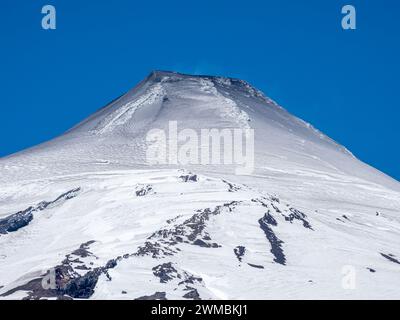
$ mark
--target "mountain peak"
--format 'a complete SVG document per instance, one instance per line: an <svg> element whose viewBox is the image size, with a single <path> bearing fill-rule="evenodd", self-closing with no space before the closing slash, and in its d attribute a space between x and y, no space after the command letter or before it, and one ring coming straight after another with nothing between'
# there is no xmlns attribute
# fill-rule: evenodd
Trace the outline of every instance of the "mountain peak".
<svg viewBox="0 0 400 320"><path fill-rule="evenodd" d="M157 70L152 70L145 80L145 82L149 81L159 83L166 83L173 84L182 81L188 81L197 82L201 86L207 83L223 91L226 90L233 90L246 96L261 99L265 102L278 106L278 104L248 82L245 80L233 77L229 77L203 74L190 74L173 71Z"/></svg>
<svg viewBox="0 0 400 320"><path fill-rule="evenodd" d="M150 72L147 78L152 79L172 78L175 79L198 79L215 80L221 82L230 82L233 84L251 85L248 82L239 78L222 76L205 74L195 74L183 73L175 71L161 70L154 70Z"/></svg>
<svg viewBox="0 0 400 320"><path fill-rule="evenodd" d="M348 150L306 122L292 115L244 80L227 77L185 74L172 71L154 70L133 89L90 116L58 138L29 150L19 153L20 157L29 157L31 162L34 156L41 162L40 153L51 150L57 163L53 167L58 172L63 172L60 166L70 167L68 163L73 159L79 159L91 166L93 162L103 164L103 159L123 166L142 165L146 163L146 154L149 144L147 140L149 132L154 129L169 133L170 123L177 123L178 130L189 129L197 132L213 129L220 131L227 129L255 130L255 169L263 172L270 167L286 168L308 165L319 171L328 171L334 174L338 172L352 173L355 159ZM366 166L357 170L359 177L367 179L374 176ZM383 184L393 184L384 178ZM215 169L225 171L224 167Z"/></svg>

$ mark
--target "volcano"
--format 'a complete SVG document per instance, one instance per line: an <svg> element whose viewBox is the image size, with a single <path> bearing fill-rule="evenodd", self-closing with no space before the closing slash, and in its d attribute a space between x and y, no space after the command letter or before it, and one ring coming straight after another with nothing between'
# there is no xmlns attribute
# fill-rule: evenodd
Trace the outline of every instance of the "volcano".
<svg viewBox="0 0 400 320"><path fill-rule="evenodd" d="M400 183L357 159L350 151L306 122L292 115L277 103L243 80L211 76L198 76L156 70L134 88L57 138L34 147L0 159L0 299L282 299L400 299ZM238 174L236 162L200 161L187 162L173 161L149 162L148 152L152 145L149 132L171 132L171 122L178 130L232 132L253 132L251 169ZM188 142L189 150L204 154L204 139ZM168 148L162 150L171 153L171 135L167 135Z"/></svg>

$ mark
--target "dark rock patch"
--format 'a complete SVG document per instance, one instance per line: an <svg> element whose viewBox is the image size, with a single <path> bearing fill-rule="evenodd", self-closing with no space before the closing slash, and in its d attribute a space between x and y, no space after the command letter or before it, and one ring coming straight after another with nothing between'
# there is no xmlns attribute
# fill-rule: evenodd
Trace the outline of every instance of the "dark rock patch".
<svg viewBox="0 0 400 320"><path fill-rule="evenodd" d="M56 268L56 279L60 281L58 281L58 286L57 291L63 295L68 295L74 298L78 298L87 299L94 293L94 289L97 283L99 276L104 272L103 268L96 268L82 276L77 276L65 267L61 266Z"/></svg>
<svg viewBox="0 0 400 320"><path fill-rule="evenodd" d="M166 256L172 256L172 255L177 252L171 249L167 246L162 246L159 242L155 241L155 242L146 241L146 243L138 249L136 253L133 254L136 256L147 256L149 255L153 257L151 258L158 258Z"/></svg>
<svg viewBox="0 0 400 320"><path fill-rule="evenodd" d="M269 225L275 226L279 225L278 224L274 217L271 215L269 209L267 213L266 212L263 218L263 221Z"/></svg>
<svg viewBox="0 0 400 320"><path fill-rule="evenodd" d="M258 221L261 229L263 230L271 246L271 250L270 251L274 256L274 261L280 264L285 265L286 263L286 258L283 251L282 246L284 242L277 237L270 226L268 221L267 215L266 215Z"/></svg>
<svg viewBox="0 0 400 320"><path fill-rule="evenodd" d="M206 248L210 247L210 245L202 240L201 239L197 239L193 242L193 246L194 245L202 247L206 247Z"/></svg>
<svg viewBox="0 0 400 320"><path fill-rule="evenodd" d="M51 205L57 204L59 202L63 200L69 200L75 198L81 190L81 188L79 187L75 189L73 189L61 195L53 201L49 202L44 201L40 203L39 204L37 208L39 211L43 210L47 208Z"/></svg>
<svg viewBox="0 0 400 320"><path fill-rule="evenodd" d="M188 173L190 174L182 175L178 178L180 179L184 182L197 182L198 180L198 176L196 174Z"/></svg>
<svg viewBox="0 0 400 320"><path fill-rule="evenodd" d="M264 207L267 208L272 207L276 213L281 214L285 220L291 223L295 220L302 222L303 226L308 229L313 230L312 226L311 225L307 220L307 216L303 213L297 209L293 208L288 204L286 205L287 209L279 209L276 203L280 203L279 199L275 197L270 197L270 199L263 197L262 198L258 198L250 200L253 202L256 202L260 204ZM270 214L270 212L268 209L268 214Z"/></svg>
<svg viewBox="0 0 400 320"><path fill-rule="evenodd" d="M275 202L280 203L280 199L278 197L272 196L270 197L271 201Z"/></svg>
<svg viewBox="0 0 400 320"><path fill-rule="evenodd" d="M176 269L171 262L167 262L169 263L164 263L152 268L153 274L160 279L160 283L166 283L171 281L175 279L179 279L178 286L186 285L193 285L197 284L202 283L203 279L195 276L185 271Z"/></svg>
<svg viewBox="0 0 400 320"><path fill-rule="evenodd" d="M92 241L89 241L80 245L79 249L76 250L72 252L72 256L73 255L83 258L87 257L92 255L92 253L88 251L90 245L94 243L96 241L90 240Z"/></svg>
<svg viewBox="0 0 400 320"><path fill-rule="evenodd" d="M141 197L153 192L153 187L151 185L147 185L142 187L137 190L136 191L136 196Z"/></svg>
<svg viewBox="0 0 400 320"><path fill-rule="evenodd" d="M135 299L136 300L167 300L166 297L166 293L164 292L157 292L152 295L147 296L143 296Z"/></svg>
<svg viewBox="0 0 400 320"><path fill-rule="evenodd" d="M75 269L80 270L92 270L90 268L84 265L81 266L79 265L75 267Z"/></svg>
<svg viewBox="0 0 400 320"><path fill-rule="evenodd" d="M390 261L397 264L400 264L400 261L396 259L394 255L392 254L386 254L380 253L381 255Z"/></svg>
<svg viewBox="0 0 400 320"><path fill-rule="evenodd" d="M63 200L68 200L77 197L78 192L82 189L78 188L69 191L61 195L53 201L49 202L45 201L41 202L35 207L30 207L24 210L11 215L4 218L0 219L0 234L6 234L11 232L15 232L24 227L28 225L34 218L33 214L37 212L43 211L51 205L55 205L59 202Z"/></svg>
<svg viewBox="0 0 400 320"><path fill-rule="evenodd" d="M92 269L85 266L74 267L75 260L71 260L72 253L67 255L61 264L55 267L52 272L49 271L48 273L23 285L13 289L3 294L2 296L7 296L21 290L29 292L27 297L24 299L32 299L51 298L64 299L77 298L86 299L91 297L93 293L99 277L104 273L110 281L112 279L108 274L108 270L115 267L117 265L117 261L120 257L108 261L105 266L99 267ZM75 269L83 270L83 268L89 271L82 275L75 271ZM80 245L80 249L84 248L88 248L88 243ZM43 282L50 286L51 283L51 288L44 288Z"/></svg>
<svg viewBox="0 0 400 320"><path fill-rule="evenodd" d="M33 219L33 213L35 209L33 207L29 207L29 208L14 214L2 219L0 219L0 234L6 234L10 232L14 232L28 225Z"/></svg>
<svg viewBox="0 0 400 320"><path fill-rule="evenodd" d="M248 263L248 265L254 268L260 269L264 269L264 266L252 264L250 263Z"/></svg>
<svg viewBox="0 0 400 320"><path fill-rule="evenodd" d="M190 291L184 295L183 294L183 298L188 299L197 300L201 300L200 296L197 290L197 289L188 286L187 285L185 290Z"/></svg>
<svg viewBox="0 0 400 320"><path fill-rule="evenodd" d="M187 284L193 284L200 283L204 280L200 277L197 277L193 275L189 274L186 272L184 272L183 275L184 280L180 281L178 285Z"/></svg>
<svg viewBox="0 0 400 320"><path fill-rule="evenodd" d="M208 243L200 239L196 239L193 243L193 245L194 245L206 248L217 248L222 247L216 243ZM206 239L205 237L204 239Z"/></svg>
<svg viewBox="0 0 400 320"><path fill-rule="evenodd" d="M178 215L177 217L170 219L169 218L166 222L169 224L173 223L174 222L181 217L182 217L182 215Z"/></svg>
<svg viewBox="0 0 400 320"><path fill-rule="evenodd" d="M174 267L173 267L171 262L167 263L165 263L152 268L153 272L154 275L159 278L161 283L166 283L171 280L175 278L179 277L178 272Z"/></svg>
<svg viewBox="0 0 400 320"><path fill-rule="evenodd" d="M279 213L283 213L281 211L277 206L272 203L271 204L271 205L276 212Z"/></svg>
<svg viewBox="0 0 400 320"><path fill-rule="evenodd" d="M291 224L294 220L298 220L302 222L304 227L308 229L313 230L312 226L310 224L306 219L307 219L307 216L305 214L298 210L294 208L289 208L290 214L288 215L284 215L285 220L290 222Z"/></svg>
<svg viewBox="0 0 400 320"><path fill-rule="evenodd" d="M246 250L244 246L237 246L234 250L233 249L234 253L239 261L240 262L242 262L242 259L245 253L245 249Z"/></svg>
<svg viewBox="0 0 400 320"><path fill-rule="evenodd" d="M58 295L57 290L51 289L44 289L42 283L42 278L36 278L23 285L19 286L8 291L1 295L1 297L5 297L13 294L19 291L27 291L29 292L27 297L23 298L23 300L37 300L43 298L51 298L58 297Z"/></svg>
<svg viewBox="0 0 400 320"><path fill-rule="evenodd" d="M158 243L164 243L170 246L179 244L180 243L186 243L206 248L217 248L221 246L215 243L210 243L211 239L210 235L205 231L207 223L212 216L219 215L226 208L230 213L239 202L232 201L234 202L227 203L217 207L212 210L208 208L202 210L198 210L193 216L183 222L172 227L173 228L162 229L155 232L148 238L149 240L158 239ZM156 256L160 254L160 248L157 248ZM175 250L168 249L173 252Z"/></svg>
<svg viewBox="0 0 400 320"><path fill-rule="evenodd" d="M228 192L236 192L238 191L242 189L238 186L225 180L222 180L224 183L228 185Z"/></svg>

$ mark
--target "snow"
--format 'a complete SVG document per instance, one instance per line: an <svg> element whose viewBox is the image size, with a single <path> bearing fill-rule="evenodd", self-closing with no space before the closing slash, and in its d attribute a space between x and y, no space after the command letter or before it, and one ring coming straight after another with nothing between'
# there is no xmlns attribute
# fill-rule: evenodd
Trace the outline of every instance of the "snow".
<svg viewBox="0 0 400 320"><path fill-rule="evenodd" d="M57 293L78 298L103 299L134 299L164 293L167 299L199 298L204 299L399 299L400 246L400 183L357 159L345 148L302 120L298 119L246 82L235 79L206 76L194 76L158 71L153 73L133 89L56 139L13 155L0 159L0 223L13 214L45 202L51 202L70 191L80 189L73 197L34 211L32 221L18 230L0 235L0 299L19 299L29 296L56 298L26 285L38 278L54 267L69 269L71 280L94 271L93 290L85 294L64 290ZM199 130L205 128L252 128L255 132L255 168L252 174L237 177L233 165L151 166L146 163L146 133L153 128L168 130L169 121L177 121L180 128ZM355 270L355 287L350 289L343 286L346 265ZM246 248L241 262L233 250L239 246ZM270 217L264 231L259 222L269 211ZM159 269L166 270L166 282L154 273ZM277 256L281 248L286 262L280 264ZM89 241L93 242L75 255L76 250Z"/></svg>

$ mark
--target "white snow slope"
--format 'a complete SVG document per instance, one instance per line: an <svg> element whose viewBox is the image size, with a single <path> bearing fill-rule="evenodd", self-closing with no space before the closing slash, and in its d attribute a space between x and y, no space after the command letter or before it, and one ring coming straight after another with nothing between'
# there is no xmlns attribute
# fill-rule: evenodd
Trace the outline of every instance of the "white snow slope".
<svg viewBox="0 0 400 320"><path fill-rule="evenodd" d="M244 81L227 78L185 75L158 71L152 73L136 87L58 138L25 151L0 159L0 299L41 298L118 299L400 299L400 183L355 158L350 152L305 122L295 117ZM146 162L146 134L151 128L168 129L169 121L177 121L179 129L230 128L253 128L255 133L255 168L252 174L237 176L233 165L151 165ZM54 283L49 288L41 284L49 269L55 271Z"/></svg>

